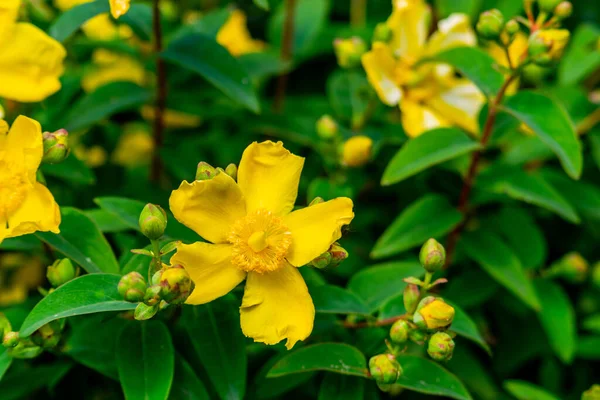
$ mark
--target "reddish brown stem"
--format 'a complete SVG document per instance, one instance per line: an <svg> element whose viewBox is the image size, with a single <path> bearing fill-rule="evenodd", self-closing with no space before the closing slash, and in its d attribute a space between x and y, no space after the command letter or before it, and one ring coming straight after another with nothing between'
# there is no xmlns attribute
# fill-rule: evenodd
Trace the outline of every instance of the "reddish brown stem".
<svg viewBox="0 0 600 400"><path fill-rule="evenodd" d="M285 7L285 18L283 30L281 52L281 60L286 64L291 63L293 52L294 26L296 0L286 0ZM275 98L273 106L275 112L281 112L283 109L287 86L288 78L289 76L287 72L283 72L279 77L276 88Z"/></svg>
<svg viewBox="0 0 600 400"><path fill-rule="evenodd" d="M162 31L160 16L160 0L153 0L153 21L154 43L154 52L156 59L157 81L156 88L155 111L153 129L154 151L151 169L151 178L154 182L158 181L162 172L162 161L160 157L160 150L164 141L164 115L166 107L167 92L166 71L165 63L160 56L163 48Z"/></svg>

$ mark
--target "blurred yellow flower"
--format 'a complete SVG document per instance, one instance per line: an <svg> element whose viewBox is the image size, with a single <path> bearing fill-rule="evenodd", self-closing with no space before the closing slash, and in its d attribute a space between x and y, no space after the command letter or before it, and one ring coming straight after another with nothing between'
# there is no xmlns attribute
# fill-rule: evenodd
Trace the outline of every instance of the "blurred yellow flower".
<svg viewBox="0 0 600 400"><path fill-rule="evenodd" d="M63 61L66 56L66 52L63 46L40 29L30 23L16 22L21 0L5 0L0 5L0 83L0 96L21 102L36 102L41 101L58 91L61 86L59 79L64 71Z"/></svg>
<svg viewBox="0 0 600 400"><path fill-rule="evenodd" d="M143 86L147 80L147 73L142 64L137 60L127 55L113 52L103 49L99 49L94 51L92 58L94 64L84 75L82 81L82 87L87 92L92 92L98 88L112 82L131 82Z"/></svg>
<svg viewBox="0 0 600 400"><path fill-rule="evenodd" d="M473 83L466 79L456 77L450 65L429 63L419 64L421 60L453 47L476 45L476 36L465 14L453 14L438 23L438 30L428 37L428 33L431 19L431 10L424 0L395 0L392 14L386 22L393 34L389 43L375 42L371 50L363 55L362 62L369 81L376 91L382 102L390 106L399 105L402 112L402 123L406 133L411 137L415 137L428 130L443 126L456 125L474 134L478 133L478 114L486 98Z"/></svg>
<svg viewBox="0 0 600 400"><path fill-rule="evenodd" d="M258 342L275 344L287 338L286 348L291 349L297 341L306 339L312 331L314 320L314 306L305 283L297 267L301 267L328 250L331 244L341 237L342 226L350 223L354 216L352 201L348 198L338 198L292 212L296 198L304 159L291 153L283 147L283 143L266 142L250 144L244 152L239 166L237 182L225 173L218 173L213 179L184 182L171 195L170 208L177 219L211 243L199 242L190 245L180 244L171 260L172 265L183 265L196 285L188 300L188 304L203 304L225 295L246 278L245 292L240 310L242 333Z"/></svg>
<svg viewBox="0 0 600 400"><path fill-rule="evenodd" d="M217 35L217 42L227 49L233 56L238 56L249 53L254 53L262 51L265 47L265 43L261 41L252 39L247 28L247 19L245 14L241 10L237 10L232 11L228 19L220 29Z"/></svg>
<svg viewBox="0 0 600 400"><path fill-rule="evenodd" d="M40 259L36 257L30 256L20 253L5 253L0 256L0 307L21 303L26 299L29 290L34 289L41 285L44 279L44 269Z"/></svg>
<svg viewBox="0 0 600 400"><path fill-rule="evenodd" d="M180 128L194 128L200 126L203 120L198 116L174 110L166 109L163 115L164 123L166 127L175 129ZM142 107L141 112L143 118L149 121L153 121L155 117L155 110L153 106L147 105Z"/></svg>
<svg viewBox="0 0 600 400"><path fill-rule="evenodd" d="M127 13L130 7L130 0L109 0L111 9L111 14L112 14L114 18L118 18L123 15Z"/></svg>
<svg viewBox="0 0 600 400"><path fill-rule="evenodd" d="M565 47L568 43L570 36L570 32L565 29L549 29L547 30L540 30L536 31L535 35L536 35L549 45L549 54L552 59L556 60L561 57Z"/></svg>
<svg viewBox="0 0 600 400"><path fill-rule="evenodd" d="M40 125L37 121L20 115L13 124L8 133L0 131L0 243L6 238L19 236L39 231L50 231L58 234L61 218L59 208L49 190L36 179L37 170L41 162L43 153L42 133Z"/></svg>
<svg viewBox="0 0 600 400"><path fill-rule="evenodd" d="M343 144L342 153L342 163L347 166L354 167L359 167L368 163L371 157L373 142L371 138L363 135L358 135L349 139Z"/></svg>
<svg viewBox="0 0 600 400"><path fill-rule="evenodd" d="M93 168L97 168L102 166L106 164L108 157L106 150L102 146L94 145L89 148L81 144L73 146L73 151L77 158L83 161L88 167Z"/></svg>
<svg viewBox="0 0 600 400"><path fill-rule="evenodd" d="M125 125L124 131L120 138L116 148L112 156L112 161L116 164L126 167L136 167L150 164L154 149L154 142L147 126L143 124L134 124Z"/></svg>
<svg viewBox="0 0 600 400"><path fill-rule="evenodd" d="M81 27L86 36L91 39L105 41L117 38L126 39L133 37L133 31L129 26L116 24L110 17L109 13L102 14L99 14L88 21ZM54 0L54 4L59 10L66 11L78 5L94 1L92 0Z"/></svg>

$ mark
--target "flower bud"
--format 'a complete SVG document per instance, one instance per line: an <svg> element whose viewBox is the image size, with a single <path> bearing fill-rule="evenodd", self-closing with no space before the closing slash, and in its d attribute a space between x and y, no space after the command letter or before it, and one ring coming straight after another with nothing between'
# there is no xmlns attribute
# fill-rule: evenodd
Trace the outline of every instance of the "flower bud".
<svg viewBox="0 0 600 400"><path fill-rule="evenodd" d="M408 335L411 328L408 322L404 320L397 320L392 326L390 330L390 337L393 342L399 344L405 343L408 339Z"/></svg>
<svg viewBox="0 0 600 400"><path fill-rule="evenodd" d="M434 239L429 239L422 247L420 251L419 257L421 264L425 270L431 273L436 272L440 270L444 267L446 259L446 253L444 247L438 242Z"/></svg>
<svg viewBox="0 0 600 400"><path fill-rule="evenodd" d="M10 322L6 316L5 315L5 314L0 312L0 337L4 338L4 334L12 331L12 327Z"/></svg>
<svg viewBox="0 0 600 400"><path fill-rule="evenodd" d="M511 37L520 31L520 27L519 23L516 20L512 19L506 23L505 28L506 31Z"/></svg>
<svg viewBox="0 0 600 400"><path fill-rule="evenodd" d="M553 12L553 11L561 1L562 0L538 0L538 5L540 9L540 11L545 11L543 12L549 13Z"/></svg>
<svg viewBox="0 0 600 400"><path fill-rule="evenodd" d="M421 330L417 329L411 329L408 334L409 339L413 342L420 345L424 344L427 334Z"/></svg>
<svg viewBox="0 0 600 400"><path fill-rule="evenodd" d="M76 277L77 272L70 259L62 259L60 260L56 260L52 265L47 268L46 276L51 285L56 288L68 282Z"/></svg>
<svg viewBox="0 0 600 400"><path fill-rule="evenodd" d="M59 321L56 320L44 325L32 334L30 338L33 343L41 347L46 349L53 348L57 346L61 338L62 327Z"/></svg>
<svg viewBox="0 0 600 400"><path fill-rule="evenodd" d="M398 362L392 354L380 354L370 358L369 365L370 374L376 382L387 384L395 383L403 373L402 368Z"/></svg>
<svg viewBox="0 0 600 400"><path fill-rule="evenodd" d="M3 338L3 346L7 348L9 348L16 347L19 342L20 339L19 332L11 331L4 333Z"/></svg>
<svg viewBox="0 0 600 400"><path fill-rule="evenodd" d="M420 295L420 291L418 286L414 284L408 284L405 289L403 293L403 300L406 311L408 314L412 314L416 309L419 301Z"/></svg>
<svg viewBox="0 0 600 400"><path fill-rule="evenodd" d="M183 266L179 265L176 265L169 268L163 269L160 280L161 294L162 299L168 303L173 304L182 304L189 296L192 289L192 282L190 276Z"/></svg>
<svg viewBox="0 0 600 400"><path fill-rule="evenodd" d="M500 35L504 26L504 16L498 9L494 9L483 12L480 16L476 26L476 29L480 36L486 39L492 40L497 39Z"/></svg>
<svg viewBox="0 0 600 400"><path fill-rule="evenodd" d="M369 137L362 135L356 136L349 139L343 144L342 153L342 164L351 167L359 167L364 165L369 162L372 154L373 141Z"/></svg>
<svg viewBox="0 0 600 400"><path fill-rule="evenodd" d="M581 283L586 279L589 268L587 261L577 252L572 252L565 255L551 266L547 272L547 275L552 276L559 276L573 283Z"/></svg>
<svg viewBox="0 0 600 400"><path fill-rule="evenodd" d="M161 284L157 285L153 285L147 288L147 289L143 298L143 303L149 306L154 306L159 304L162 299L161 296L162 289L160 285ZM162 277L162 272L161 275Z"/></svg>
<svg viewBox="0 0 600 400"><path fill-rule="evenodd" d="M333 267L337 267L342 262L346 259L347 259L349 255L348 251L339 245L339 243L335 242L330 246L329 253L330 253L332 258L330 266Z"/></svg>
<svg viewBox="0 0 600 400"><path fill-rule="evenodd" d="M600 289L600 262L598 262L593 266L592 271L592 283L595 287Z"/></svg>
<svg viewBox="0 0 600 400"><path fill-rule="evenodd" d="M131 302L138 302L143 300L146 290L147 285L143 277L140 273L136 272L130 272L122 277L118 285L118 292L126 301Z"/></svg>
<svg viewBox="0 0 600 400"><path fill-rule="evenodd" d="M443 299L430 296L428 296L421 300L413 317L413 322L419 327L423 329L430 329L430 330L448 327L452 323L455 313L454 308L446 303Z"/></svg>
<svg viewBox="0 0 600 400"><path fill-rule="evenodd" d="M309 204L308 206L310 207L311 206L325 202L324 201L324 199L320 197L315 197Z"/></svg>
<svg viewBox="0 0 600 400"><path fill-rule="evenodd" d="M218 172L217 169L216 169L209 164L205 162L200 162L197 167L197 169L195 179L198 180L208 180L214 178Z"/></svg>
<svg viewBox="0 0 600 400"><path fill-rule="evenodd" d="M230 176L233 180L237 180L237 172L238 170L236 164L230 163L225 169L225 173Z"/></svg>
<svg viewBox="0 0 600 400"><path fill-rule="evenodd" d="M452 357L455 344L450 335L444 332L438 332L433 334L429 340L427 351L431 358L437 361L449 361Z"/></svg>
<svg viewBox="0 0 600 400"><path fill-rule="evenodd" d="M332 139L338 134L339 128L337 122L329 115L323 115L317 120L316 125L316 129L317 133L321 139L328 140Z"/></svg>
<svg viewBox="0 0 600 400"><path fill-rule="evenodd" d="M600 400L600 385L598 384L593 384L591 388L585 391L582 395L581 400Z"/></svg>
<svg viewBox="0 0 600 400"><path fill-rule="evenodd" d="M14 347L8 348L7 352L10 357L17 359L32 359L38 356L43 352L43 348L34 344L31 340L20 340Z"/></svg>
<svg viewBox="0 0 600 400"><path fill-rule="evenodd" d="M157 240L163 235L167 225L167 216L164 210L159 206L152 204L147 204L142 211L139 218L139 225L144 236L151 240Z"/></svg>
<svg viewBox="0 0 600 400"><path fill-rule="evenodd" d="M331 253L328 251L313 259L310 264L314 267L318 269L324 269L330 266L330 265L332 261L332 257Z"/></svg>
<svg viewBox="0 0 600 400"><path fill-rule="evenodd" d="M563 1L558 4L554 10L554 13L557 18L561 19L565 19L571 16L573 11L573 7L571 3L568 1Z"/></svg>
<svg viewBox="0 0 600 400"><path fill-rule="evenodd" d="M69 154L68 133L65 129L61 129L55 132L43 132L43 162L49 164L54 164L59 163L65 160Z"/></svg>
<svg viewBox="0 0 600 400"><path fill-rule="evenodd" d="M144 303L139 303L136 307L134 314L134 319L141 321L151 319L158 312L160 307L158 303L151 306Z"/></svg>
<svg viewBox="0 0 600 400"><path fill-rule="evenodd" d="M555 61L561 57L570 37L570 32L565 29L550 29L546 30L539 30L532 34L529 39L529 54L537 64L543 61L548 57L543 57L543 55L548 54L550 60ZM540 61L537 57L541 57Z"/></svg>
<svg viewBox="0 0 600 400"><path fill-rule="evenodd" d="M352 68L360 65L362 55L367 51L367 47L364 41L359 36L346 39L335 39L333 44L338 63L339 66L343 68Z"/></svg>
<svg viewBox="0 0 600 400"><path fill-rule="evenodd" d="M390 41L393 35L393 33L391 29L388 25L387 23L383 22L382 23L378 23L375 28L372 39L373 42L382 42L386 43Z"/></svg>

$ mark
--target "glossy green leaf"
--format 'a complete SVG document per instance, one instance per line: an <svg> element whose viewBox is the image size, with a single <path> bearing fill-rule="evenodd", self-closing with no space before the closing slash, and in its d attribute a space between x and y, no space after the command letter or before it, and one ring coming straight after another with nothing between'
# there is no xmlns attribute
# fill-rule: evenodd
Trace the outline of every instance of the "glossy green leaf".
<svg viewBox="0 0 600 400"><path fill-rule="evenodd" d="M353 275L348 284L348 289L360 297L367 305L370 312L374 312L388 300L393 297L402 293L406 285L403 279L409 276L420 277L424 275L424 271L419 262L415 261L399 261L380 264L365 268Z"/></svg>
<svg viewBox="0 0 600 400"><path fill-rule="evenodd" d="M321 383L318 396L318 400L363 400L364 396L364 389L366 381L364 379L343 375L331 373L326 373L324 378Z"/></svg>
<svg viewBox="0 0 600 400"><path fill-rule="evenodd" d="M559 358L565 363L570 363L573 359L575 353L577 340L575 312L567 295L559 285L549 280L537 280L534 282L537 295L541 304L541 310L538 314L539 319L544 330L548 338L550 345Z"/></svg>
<svg viewBox="0 0 600 400"><path fill-rule="evenodd" d="M82 161L77 158L73 152L63 162L56 164L47 164L43 163L40 167L45 176L53 176L74 184L93 185L96 181L96 177L90 168Z"/></svg>
<svg viewBox="0 0 600 400"><path fill-rule="evenodd" d="M435 0L434 3L439 14L439 18L446 18L454 13L464 13L469 15L472 20L476 19L475 16L479 9L481 4L481 0Z"/></svg>
<svg viewBox="0 0 600 400"><path fill-rule="evenodd" d="M254 385L252 392L256 394L256 398L259 400L275 398L303 384L313 377L316 373L316 371L284 375L276 378L271 377L267 377L268 371L281 359L287 355L287 351L286 353L281 353L271 358L265 362L253 381Z"/></svg>
<svg viewBox="0 0 600 400"><path fill-rule="evenodd" d="M110 6L108 2L103 0L95 0L97 1L87 3L79 4L63 13L57 18L49 29L49 34L55 39L60 42L64 42L86 22L99 14L108 13L110 10Z"/></svg>
<svg viewBox="0 0 600 400"><path fill-rule="evenodd" d="M93 221L102 233L112 233L125 231L130 229L130 226L114 216L114 215L102 209L94 209L90 210L85 210L84 214Z"/></svg>
<svg viewBox="0 0 600 400"><path fill-rule="evenodd" d="M137 35L143 40L151 40L153 33L153 28L152 24L153 20L152 12L152 8L150 4L140 4L132 3L126 14L122 15L119 19L119 21L130 26L135 33Z"/></svg>
<svg viewBox="0 0 600 400"><path fill-rule="evenodd" d="M89 273L97 273L101 272L112 273L119 273L119 266L114 254L109 244L94 222L81 211L74 208L64 207L61 208L62 220L60 227L60 233L56 234L48 232L37 232L36 236L58 251L71 259Z"/></svg>
<svg viewBox="0 0 600 400"><path fill-rule="evenodd" d="M475 323L464 310L460 308L457 304L447 300L447 302L453 306L455 310L455 315L450 329L459 335L468 339L476 343L484 349L489 354L491 354L491 349L479 331Z"/></svg>
<svg viewBox="0 0 600 400"><path fill-rule="evenodd" d="M8 238L4 239L0 245L0 249L10 251L28 251L40 249L42 245L39 239L33 234L24 235L12 238Z"/></svg>
<svg viewBox="0 0 600 400"><path fill-rule="evenodd" d="M460 244L467 256L475 261L485 271L493 278L534 310L538 310L542 307L531 282L526 275L519 259L511 249L495 234L491 232L480 232L472 232L463 234Z"/></svg>
<svg viewBox="0 0 600 400"><path fill-rule="evenodd" d="M174 362L174 348L168 328L160 321L154 320L141 322L136 321L129 324L122 330L117 343L117 364L120 382L127 400L167 400L172 385L175 367Z"/></svg>
<svg viewBox="0 0 600 400"><path fill-rule="evenodd" d="M593 335L589 336L584 336L580 337L577 343L577 358L587 360L600 360L600 335Z"/></svg>
<svg viewBox="0 0 600 400"><path fill-rule="evenodd" d="M526 381L512 380L504 381L503 385L506 390L518 400L560 400L560 398L535 385L531 383Z"/></svg>
<svg viewBox="0 0 600 400"><path fill-rule="evenodd" d="M332 285L321 285L311 290L310 293L317 313L348 314L356 314L369 315L369 310L363 301L355 294L342 288Z"/></svg>
<svg viewBox="0 0 600 400"><path fill-rule="evenodd" d="M272 367L267 376L270 377L277 377L285 375L310 371L328 371L348 375L353 375L363 377L368 377L367 363L364 355L359 350L352 346L340 343L322 343L304 347L287 354Z"/></svg>
<svg viewBox="0 0 600 400"><path fill-rule="evenodd" d="M117 291L120 275L98 274L84 275L64 284L50 293L39 302L29 314L23 323L20 330L21 336L26 337L43 325L54 320L80 315L100 312L133 310L137 304L124 301Z"/></svg>
<svg viewBox="0 0 600 400"><path fill-rule="evenodd" d="M582 325L584 329L593 332L600 334L600 314L596 314L587 317L583 320Z"/></svg>
<svg viewBox="0 0 600 400"><path fill-rule="evenodd" d="M194 33L174 39L162 54L162 58L198 74L208 81L233 100L243 105L257 114L260 110L260 105L249 76L244 67L223 47L212 38L202 34Z"/></svg>
<svg viewBox="0 0 600 400"><path fill-rule="evenodd" d="M585 23L577 26L573 34L568 47L559 65L558 71L559 73L559 80L562 85L572 85L577 83L595 71L600 65L600 54L597 50L597 41L600 34L600 29L595 25Z"/></svg>
<svg viewBox="0 0 600 400"><path fill-rule="evenodd" d="M385 169L381 182L384 187L401 181L433 166L471 152L480 148L480 144L470 138L463 132L455 128L441 128L426 132L419 136L406 142L402 148L397 152Z"/></svg>
<svg viewBox="0 0 600 400"><path fill-rule="evenodd" d="M186 360L181 356L177 354L175 358L175 371L173 383L169 396L169 400L211 400L203 382L199 379L194 370Z"/></svg>
<svg viewBox="0 0 600 400"><path fill-rule="evenodd" d="M391 256L421 245L430 238L440 238L452 230L462 220L462 214L443 197L436 195L427 195L408 206L388 227L376 243L371 253L371 257L377 259Z"/></svg>
<svg viewBox="0 0 600 400"><path fill-rule="evenodd" d="M246 389L247 358L244 337L241 333L238 307L240 303L232 296L226 296L208 304L197 306L186 306L183 310L183 316L187 333L193 345L193 350L202 363L212 384L221 399L243 399Z"/></svg>
<svg viewBox="0 0 600 400"><path fill-rule="evenodd" d="M280 54L272 51L262 51L260 52L243 54L237 58L241 65L247 70L250 77L254 80L260 80L272 76L280 74L286 71L290 68L290 63L282 60Z"/></svg>
<svg viewBox="0 0 600 400"><path fill-rule="evenodd" d="M0 380L1 382L2 378L12 363L13 359L8 353L7 349L3 347L3 348L0 349Z"/></svg>
<svg viewBox="0 0 600 400"><path fill-rule="evenodd" d="M539 93L527 91L522 91L506 100L503 107L505 111L509 113L532 129L535 133L557 156L568 175L574 179L578 179L581 174L583 161L581 145L575 131L573 124L565 110L554 100Z"/></svg>
<svg viewBox="0 0 600 400"><path fill-rule="evenodd" d="M401 354L397 358L403 369L403 373L396 383L404 388L422 393L447 397L462 400L470 400L472 397L459 379L454 375L439 364L431 360L412 355Z"/></svg>
<svg viewBox="0 0 600 400"><path fill-rule="evenodd" d="M574 207L579 214L584 217L584 221L600 221L600 190L597 185L582 181L573 181L559 171L548 168L541 170L541 176Z"/></svg>
<svg viewBox="0 0 600 400"><path fill-rule="evenodd" d="M499 400L498 394L500 391L491 372L486 368L487 364L487 360L480 359L476 352L464 346L455 349L453 356L449 363L447 364L447 368L459 378L476 399L487 400Z"/></svg>

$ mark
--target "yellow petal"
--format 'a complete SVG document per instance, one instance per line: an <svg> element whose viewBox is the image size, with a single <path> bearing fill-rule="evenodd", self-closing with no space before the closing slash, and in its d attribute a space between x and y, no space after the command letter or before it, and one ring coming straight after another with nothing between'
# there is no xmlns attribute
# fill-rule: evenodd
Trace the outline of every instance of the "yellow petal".
<svg viewBox="0 0 600 400"><path fill-rule="evenodd" d="M354 217L352 199L342 197L295 211L284 217L284 223L292 233L292 242L286 258L293 265L299 267L306 264L329 249L330 245L341 237L341 229L343 225L348 225Z"/></svg>
<svg viewBox="0 0 600 400"><path fill-rule="evenodd" d="M481 92L474 84L465 79L459 79L449 88L443 90L436 96L426 101L428 105L447 121L464 129L471 133L475 134L479 133L479 126L478 119L479 113L486 100L485 96Z"/></svg>
<svg viewBox="0 0 600 400"><path fill-rule="evenodd" d="M83 89L87 92L92 92L98 88L112 82L132 82L141 86L145 85L147 73L142 64L133 58L116 53L112 53L113 58L102 62L95 61L95 65L86 72L81 82ZM96 50L94 55L98 54Z"/></svg>
<svg viewBox="0 0 600 400"><path fill-rule="evenodd" d="M18 15L18 11L20 7L21 0L5 0L0 3L0 43L6 41L10 36L10 32L13 28Z"/></svg>
<svg viewBox="0 0 600 400"><path fill-rule="evenodd" d="M411 137L415 137L425 132L436 128L450 126L449 122L431 108L416 102L405 99L400 105L400 108L402 112L402 121L403 127L407 135Z"/></svg>
<svg viewBox="0 0 600 400"><path fill-rule="evenodd" d="M416 61L423 50L423 47L426 41L431 19L431 10L424 0L395 0L392 13L386 23L393 33L390 44L395 56L403 58L410 62Z"/></svg>
<svg viewBox="0 0 600 400"><path fill-rule="evenodd" d="M173 191L170 200L170 208L177 220L193 230L206 240L215 243L225 243L231 226L239 219L246 215L246 210L244 198L240 189L233 179L224 173L219 173L211 180L195 181L191 183L184 181L177 190Z"/></svg>
<svg viewBox="0 0 600 400"><path fill-rule="evenodd" d="M259 52L264 49L265 45L263 42L252 39L247 27L246 16L242 11L235 9L237 10L232 11L228 19L218 32L216 38L218 43L224 47L234 56L238 56L249 53Z"/></svg>
<svg viewBox="0 0 600 400"><path fill-rule="evenodd" d="M35 183L33 190L29 191L27 196L22 206L8 217L8 228L6 237L14 237L32 233L38 231L59 233L59 227L61 220L60 209L49 190L43 184Z"/></svg>
<svg viewBox="0 0 600 400"><path fill-rule="evenodd" d="M255 342L261 342L272 345L287 339L286 348L291 349L297 341L306 339L312 331L314 322L315 309L306 285L299 271L288 263L276 271L264 274L252 272L248 274L242 305L240 309L242 331L248 337L253 338Z"/></svg>
<svg viewBox="0 0 600 400"><path fill-rule="evenodd" d="M29 23L17 23L12 31L11 39L0 44L0 96L22 102L38 102L53 94L60 89L61 85L59 79L64 70L63 63L66 53L63 46L40 29Z"/></svg>
<svg viewBox="0 0 600 400"><path fill-rule="evenodd" d="M427 44L426 54L431 56L454 47L467 46L475 46L477 42L475 33L471 26L468 16L464 14L455 13L438 22L438 29L430 38Z"/></svg>
<svg viewBox="0 0 600 400"><path fill-rule="evenodd" d="M110 3L111 13L114 18L118 18L123 15L126 14L129 9L130 5L130 0L109 0Z"/></svg>
<svg viewBox="0 0 600 400"><path fill-rule="evenodd" d="M181 265L186 269L195 285L195 289L186 301L186 303L195 305L207 303L228 293L245 279L246 273L231 264L232 246L227 244L218 244L216 245L198 242L191 245L180 244L177 248L177 252L171 258L171 265Z"/></svg>
<svg viewBox="0 0 600 400"><path fill-rule="evenodd" d="M21 115L13 123L7 136L5 137L4 148L7 152L7 156L16 155L23 155L24 167L26 168L28 177L32 184L36 182L36 173L43 156L43 144L41 126L37 121ZM3 140L0 140L1 145Z"/></svg>
<svg viewBox="0 0 600 400"><path fill-rule="evenodd" d="M238 171L238 183L246 199L247 212L250 213L258 209L266 209L276 215L285 215L293 209L297 194L300 177L304 163L304 158L295 155L284 148L282 142L265 141L261 143L254 142L244 150Z"/></svg>
<svg viewBox="0 0 600 400"><path fill-rule="evenodd" d="M395 74L397 63L393 56L390 48L385 44L376 41L373 45L372 50L364 54L361 59L363 67L367 74L368 81L377 93L381 101L385 104L391 106L397 105L402 98L403 94L400 86L396 83Z"/></svg>

